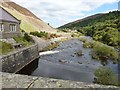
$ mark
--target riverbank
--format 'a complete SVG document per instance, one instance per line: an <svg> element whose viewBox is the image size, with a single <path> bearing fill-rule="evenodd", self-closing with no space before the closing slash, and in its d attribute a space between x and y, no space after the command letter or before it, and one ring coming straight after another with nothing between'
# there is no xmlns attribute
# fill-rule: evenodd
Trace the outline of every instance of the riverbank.
<svg viewBox="0 0 120 90"><path fill-rule="evenodd" d="M61 42L67 40L71 38L71 35L69 34L62 34L64 35L58 34L62 36L59 37L46 40L32 35L31 36L34 41L38 46L38 50L39 52L44 51L46 50L43 50L51 45L53 45L53 44Z"/></svg>

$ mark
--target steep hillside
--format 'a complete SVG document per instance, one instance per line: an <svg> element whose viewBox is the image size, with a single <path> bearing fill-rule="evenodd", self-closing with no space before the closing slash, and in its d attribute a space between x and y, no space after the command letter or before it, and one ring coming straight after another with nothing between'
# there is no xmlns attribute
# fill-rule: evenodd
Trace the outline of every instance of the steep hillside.
<svg viewBox="0 0 120 90"><path fill-rule="evenodd" d="M119 17L119 11L113 11L113 12L102 14L98 14L90 16L87 17L73 22L66 24L60 27L57 28L62 29L66 29L64 28L73 29L80 29L78 28L83 27L95 24L97 22L104 22L106 20L111 20L115 19Z"/></svg>
<svg viewBox="0 0 120 90"><path fill-rule="evenodd" d="M56 32L56 30L54 29L46 23L44 22L32 13L32 12L25 8L15 3L10 1L11 0L4 0L0 1L0 6L2 7L18 19L21 20L21 26L20 24L21 29L27 31L25 32L37 31L41 30L40 31L52 32Z"/></svg>
<svg viewBox="0 0 120 90"><path fill-rule="evenodd" d="M103 15L105 14L97 14L95 15L89 16L85 18L72 22L71 22L60 27L58 27L58 29L62 29L67 28L72 29L76 27L81 27L85 26L91 22L91 19L93 22L93 20L98 18Z"/></svg>
<svg viewBox="0 0 120 90"><path fill-rule="evenodd" d="M120 36L120 11L112 11L114 12L110 12L105 14L99 14L88 17L74 22L67 24L63 26L59 27L59 29L68 30L66 29L76 30L81 33L87 36L89 36L93 37L94 40L99 41L111 46L120 46L120 38L119 40Z"/></svg>

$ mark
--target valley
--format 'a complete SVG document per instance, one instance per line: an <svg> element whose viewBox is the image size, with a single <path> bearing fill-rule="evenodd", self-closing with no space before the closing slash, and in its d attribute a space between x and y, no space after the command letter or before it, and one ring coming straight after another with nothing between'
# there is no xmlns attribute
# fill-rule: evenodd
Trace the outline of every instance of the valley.
<svg viewBox="0 0 120 90"><path fill-rule="evenodd" d="M0 55L8 54L14 51L18 51L18 50L32 45L35 44L37 49L36 54L38 55L37 60L39 60L38 64L37 65L33 64L38 68L32 71L31 70L32 74L28 76L33 76L49 78L59 79L75 81L83 82L87 83L107 85L120 86L120 53L120 11L112 11L108 13L100 13L93 15L87 17L64 25L57 28L53 28L50 24L45 22L39 18L34 14L26 8L23 7L9 0L3 0L2 4L0 1L0 7L1 7L7 11L12 17L12 15L19 20L20 20L20 35L22 36L17 37L13 37L12 40L15 40L16 43L22 45L22 47L18 47L18 49L15 49L9 42L9 44L5 42L0 41L2 47L0 49ZM31 48L29 53L32 58L32 50ZM29 56L23 55L24 56L28 59L28 57ZM31 67L33 66L28 66Z"/></svg>

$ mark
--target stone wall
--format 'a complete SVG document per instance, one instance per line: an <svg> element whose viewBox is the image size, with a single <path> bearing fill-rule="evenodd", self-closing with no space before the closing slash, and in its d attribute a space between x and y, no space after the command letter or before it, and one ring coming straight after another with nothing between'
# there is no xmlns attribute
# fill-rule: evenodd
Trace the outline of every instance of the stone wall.
<svg viewBox="0 0 120 90"><path fill-rule="evenodd" d="M21 90L35 90L31 88L62 88L62 89L59 90L64 90L63 88L69 88L69 89L66 89L68 90L72 90L74 89L70 89L71 88L84 88L88 90L120 90L120 88L115 86L106 86L102 85L94 84L87 83L74 81L64 80L56 79L41 77L36 77L24 75L14 74L6 73L0 73L1 74L2 74L2 88L13 88L9 90L16 90L16 88L25 88ZM53 90L57 90L55 89L50 89ZM83 89L81 89L83 90L85 90Z"/></svg>
<svg viewBox="0 0 120 90"><path fill-rule="evenodd" d="M5 33L1 32L3 33L0 32L0 39L2 39L12 38L16 37L21 36L21 33L13 32L3 32Z"/></svg>
<svg viewBox="0 0 120 90"><path fill-rule="evenodd" d="M0 23L3 23L4 27L4 31L0 32L0 38L10 38L17 37L21 35L20 30L20 25L21 24L12 22L4 21L0 21ZM10 25L13 24L16 26L16 31L11 31L10 29Z"/></svg>
<svg viewBox="0 0 120 90"><path fill-rule="evenodd" d="M37 45L33 45L31 46L30 46L26 48L20 49L16 51L10 53L6 55L3 55L1 59L2 63L2 72L16 73L17 72L22 69L22 68L26 66L30 63L37 59L39 59L38 46Z"/></svg>

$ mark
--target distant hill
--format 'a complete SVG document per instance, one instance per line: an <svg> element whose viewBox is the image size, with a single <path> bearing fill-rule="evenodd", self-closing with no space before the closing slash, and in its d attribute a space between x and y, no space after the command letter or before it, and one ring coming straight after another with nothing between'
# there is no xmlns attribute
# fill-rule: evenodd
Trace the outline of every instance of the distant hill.
<svg viewBox="0 0 120 90"><path fill-rule="evenodd" d="M21 20L21 26L20 24L21 29L27 31L25 32L37 31L41 31L52 32L56 32L56 30L40 19L30 11L27 9L9 0L1 0L0 3L1 8L2 7L18 19Z"/></svg>
<svg viewBox="0 0 120 90"><path fill-rule="evenodd" d="M97 22L104 22L106 20L110 20L115 19L119 17L118 14L119 16L119 11L112 11L114 12L104 13L92 15L82 19L76 20L78 21L71 22L62 26L58 27L58 29L66 29L64 28L71 29L78 29L78 28L87 26L95 24Z"/></svg>
<svg viewBox="0 0 120 90"><path fill-rule="evenodd" d="M97 14L95 15L89 16L85 18L77 20L78 21L71 22L62 26L58 27L58 29L62 29L67 28L71 29L75 27L82 27L87 25L92 22L90 21L92 20L100 17L105 14Z"/></svg>
<svg viewBox="0 0 120 90"><path fill-rule="evenodd" d="M76 30L81 33L87 36L89 36L93 37L94 40L100 41L111 46L120 46L120 38L119 40L120 36L120 11L113 11L108 13L102 14L98 14L90 16L86 18L75 21L62 26L57 29L64 30L68 30L66 29L72 30Z"/></svg>

